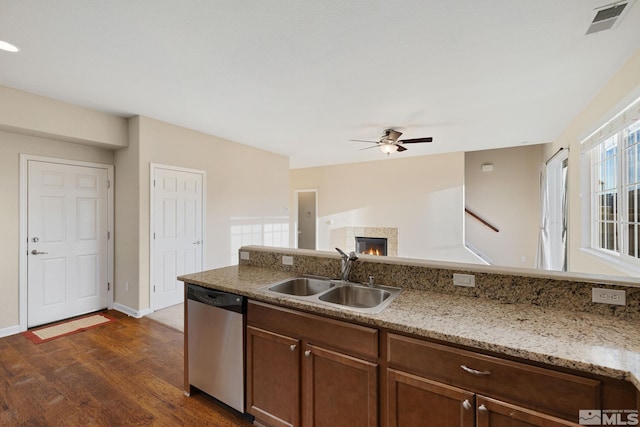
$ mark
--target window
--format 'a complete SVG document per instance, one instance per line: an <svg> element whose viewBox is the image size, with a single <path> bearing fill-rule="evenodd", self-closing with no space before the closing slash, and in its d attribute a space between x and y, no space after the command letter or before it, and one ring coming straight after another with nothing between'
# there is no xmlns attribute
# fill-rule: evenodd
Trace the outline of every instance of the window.
<svg viewBox="0 0 640 427"><path fill-rule="evenodd" d="M587 153L590 157L591 171L590 176L591 210L591 248L608 252L627 260L631 260L635 263L640 263L640 186L640 120L637 115L630 120L628 116L623 115L622 119L618 121L618 131L607 132L607 136L592 141L591 147ZM640 105L637 101L634 106Z"/></svg>

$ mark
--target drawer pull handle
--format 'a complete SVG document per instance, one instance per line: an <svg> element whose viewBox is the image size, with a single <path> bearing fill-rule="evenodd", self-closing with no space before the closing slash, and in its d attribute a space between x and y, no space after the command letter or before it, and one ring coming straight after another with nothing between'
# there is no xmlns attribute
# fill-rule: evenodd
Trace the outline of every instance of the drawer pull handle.
<svg viewBox="0 0 640 427"><path fill-rule="evenodd" d="M294 344L290 346L290 350L293 351L295 351L296 347L296 345Z"/></svg>
<svg viewBox="0 0 640 427"><path fill-rule="evenodd" d="M481 371L470 368L465 365L460 365L461 368L465 371L469 373L474 375L483 376L489 375L492 373L489 371Z"/></svg>
<svg viewBox="0 0 640 427"><path fill-rule="evenodd" d="M478 407L478 411L482 413L487 413L488 411L488 410L484 404L483 404Z"/></svg>
<svg viewBox="0 0 640 427"><path fill-rule="evenodd" d="M310 357L311 353L311 350L308 350L304 352L305 357Z"/></svg>
<svg viewBox="0 0 640 427"><path fill-rule="evenodd" d="M465 410L469 410L473 407L472 406L468 399L462 402L462 405Z"/></svg>

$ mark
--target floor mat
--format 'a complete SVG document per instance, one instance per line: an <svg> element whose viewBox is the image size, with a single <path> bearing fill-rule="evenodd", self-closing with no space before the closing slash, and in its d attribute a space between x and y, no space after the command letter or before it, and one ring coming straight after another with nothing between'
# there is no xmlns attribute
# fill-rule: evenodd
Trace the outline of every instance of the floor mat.
<svg viewBox="0 0 640 427"><path fill-rule="evenodd" d="M46 326L41 328L27 331L23 333L29 340L36 344L47 342L62 337L66 336L116 321L116 319L104 314L93 314L91 315L66 321L53 325Z"/></svg>

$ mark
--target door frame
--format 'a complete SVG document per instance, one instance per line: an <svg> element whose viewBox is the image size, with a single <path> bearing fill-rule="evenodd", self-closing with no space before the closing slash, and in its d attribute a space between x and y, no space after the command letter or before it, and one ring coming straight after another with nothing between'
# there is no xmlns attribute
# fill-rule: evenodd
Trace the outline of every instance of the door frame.
<svg viewBox="0 0 640 427"><path fill-rule="evenodd" d="M315 193L315 248L317 251L318 245L318 190L316 189L300 189L294 190L293 215L293 242L294 248L298 248L298 231L299 225L298 221L299 207L299 193L306 193L311 192Z"/></svg>
<svg viewBox="0 0 640 427"><path fill-rule="evenodd" d="M109 236L107 242L107 280L109 285L108 294L108 309L112 309L114 305L114 242L115 238L114 221L114 165L73 160L25 154L20 154L19 201L19 233L20 237L19 248L19 332L27 331L27 317L28 303L27 299L28 285L28 276L27 269L28 263L27 246L28 180L28 161L36 161L74 166L98 168L107 170L107 178L109 183L107 191L107 225Z"/></svg>
<svg viewBox="0 0 640 427"><path fill-rule="evenodd" d="M155 227L155 196L154 179L156 169L165 169L180 172L185 172L198 174L202 176L202 234L202 265L204 269L206 254L206 193L206 170L195 169L157 163L150 163L149 172L149 192L150 196L149 207L149 313L155 312L155 302L153 289L154 283L154 264L155 256L153 235Z"/></svg>

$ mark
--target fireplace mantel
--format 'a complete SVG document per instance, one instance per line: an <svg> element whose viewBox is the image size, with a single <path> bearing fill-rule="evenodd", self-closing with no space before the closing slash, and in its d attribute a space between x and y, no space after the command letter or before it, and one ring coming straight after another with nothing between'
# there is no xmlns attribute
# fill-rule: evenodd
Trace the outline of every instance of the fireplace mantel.
<svg viewBox="0 0 640 427"><path fill-rule="evenodd" d="M340 248L346 252L355 251L355 237L387 238L387 255L397 257L398 255L398 228L370 227L341 227L331 230L330 237L331 246Z"/></svg>

